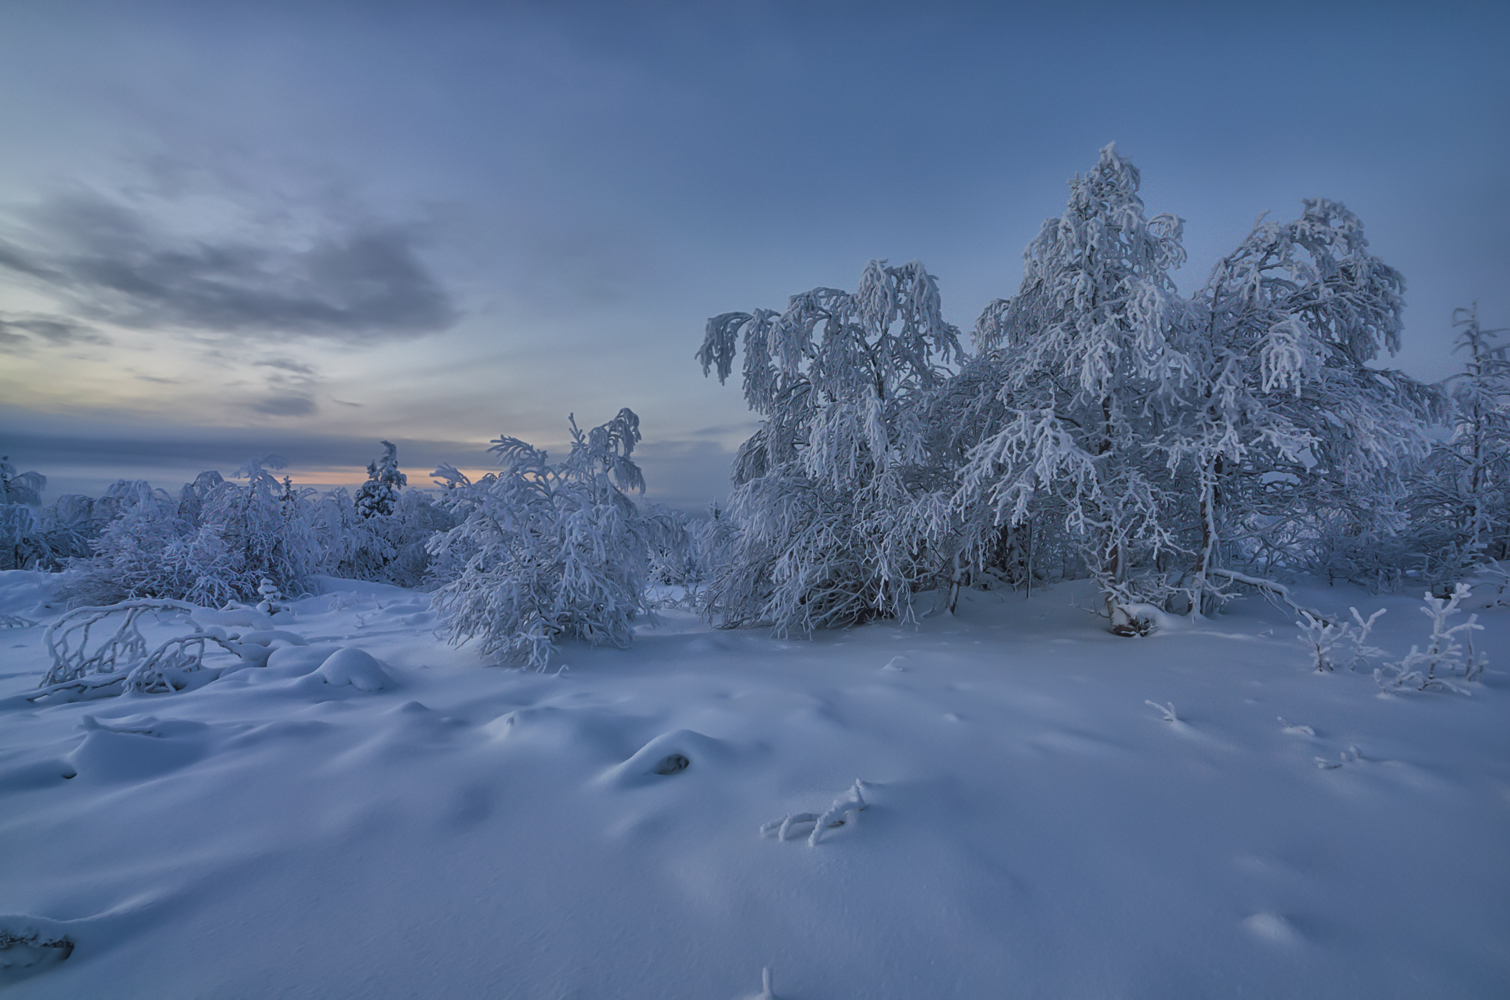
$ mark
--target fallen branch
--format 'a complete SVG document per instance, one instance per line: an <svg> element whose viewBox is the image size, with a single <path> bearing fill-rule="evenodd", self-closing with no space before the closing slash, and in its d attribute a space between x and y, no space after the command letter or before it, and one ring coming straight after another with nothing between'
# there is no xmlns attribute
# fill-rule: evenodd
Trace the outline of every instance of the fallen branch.
<svg viewBox="0 0 1510 1000"><path fill-rule="evenodd" d="M1230 570L1213 568L1207 572L1212 575L1217 575L1225 577L1233 582L1253 587L1259 590L1272 600L1277 597L1281 600L1293 611L1299 614L1316 614L1293 601L1289 588L1282 584Z"/></svg>

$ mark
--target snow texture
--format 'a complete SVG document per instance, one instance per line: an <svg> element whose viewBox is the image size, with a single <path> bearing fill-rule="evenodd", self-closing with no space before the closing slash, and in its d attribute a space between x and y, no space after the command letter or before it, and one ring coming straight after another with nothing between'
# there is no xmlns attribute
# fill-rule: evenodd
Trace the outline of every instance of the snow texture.
<svg viewBox="0 0 1510 1000"><path fill-rule="evenodd" d="M1510 868L1504 848L1510 684L1495 661L1474 681L1450 674L1472 697L1427 690L1381 697L1366 672L1316 672L1284 609L1251 599L1194 626L1132 641L1110 635L1078 607L1097 599L1092 581L1039 588L1033 597L963 590L955 614L818 634L810 643L712 628L672 608L627 650L562 640L572 670L557 675L488 667L474 650L437 639L427 595L374 583L322 579L323 595L293 600L278 625L307 644L277 643L260 667L211 642L197 686L77 702L27 702L52 664L42 635L59 617L35 572L0 572L0 612L37 622L0 631L0 843L5 844L7 916L0 917L0 985L15 998L246 996L792 997L1197 996L1268 996L1500 998L1510 985ZM1338 587L1294 586L1291 596L1339 621L1349 604L1386 607L1369 639L1397 662L1432 632L1419 600ZM1477 613L1481 649L1510 648L1510 614L1476 587L1442 629ZM136 625L149 651L192 625L183 616L140 616ZM198 627L253 632L255 609L194 613Z"/></svg>

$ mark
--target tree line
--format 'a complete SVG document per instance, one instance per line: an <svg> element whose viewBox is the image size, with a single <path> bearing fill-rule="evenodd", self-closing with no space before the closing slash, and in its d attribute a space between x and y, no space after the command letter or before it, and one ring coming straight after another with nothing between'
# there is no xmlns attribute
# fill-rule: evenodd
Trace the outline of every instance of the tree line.
<svg viewBox="0 0 1510 1000"><path fill-rule="evenodd" d="M1404 278L1370 252L1361 221L1339 202L1308 199L1294 221L1261 220L1194 293L1181 296L1170 275L1185 259L1179 217L1145 214L1136 167L1108 145L1091 171L1071 181L1068 206L1030 242L1018 291L986 307L968 338L945 320L936 278L920 263L869 262L854 291L820 287L791 297L785 309L725 313L709 319L697 361L723 383L740 367L744 397L761 424L734 456L730 501L701 520L630 497L645 481L632 457L640 421L629 409L585 432L571 420L572 449L560 463L514 437L494 440L501 469L474 483L450 466L436 470L437 493L408 490L390 443L353 499L342 489L318 495L249 462L235 483L206 472L177 496L123 480L98 499L68 497L40 506L41 477L1 463L0 566L66 569L64 591L79 601L161 596L207 603L251 599L261 579L298 594L316 572L432 588L456 639L478 638L487 652L543 666L561 637L627 644L633 622L650 612L654 586L671 586L720 626L768 626L785 635L913 614L919 593L952 606L961 588L1095 579L1110 629L1145 634L1159 613L1210 614L1239 592L1307 574L1391 589L1406 583L1445 586L1510 547L1510 358L1471 308L1454 314L1464 371L1431 386L1375 364L1401 345Z"/></svg>

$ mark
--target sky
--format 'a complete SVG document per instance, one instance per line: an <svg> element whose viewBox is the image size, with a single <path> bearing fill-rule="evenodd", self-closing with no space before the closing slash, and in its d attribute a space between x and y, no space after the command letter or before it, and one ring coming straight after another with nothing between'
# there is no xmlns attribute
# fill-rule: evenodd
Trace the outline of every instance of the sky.
<svg viewBox="0 0 1510 1000"><path fill-rule="evenodd" d="M709 315L784 304L813 286L853 287L868 259L921 260L939 279L946 317L967 331L988 302L1017 290L1024 248L1109 141L1140 168L1147 211L1182 216L1189 259L1175 279L1189 293L1264 213L1292 219L1308 196L1341 200L1363 219L1373 251L1407 277L1404 349L1381 362L1431 382L1454 371L1452 309L1475 302L1486 326L1510 326L1510 4L927 4L790 2L447 3L0 2L0 455L49 476L48 499L138 477L173 490L204 468L229 473L251 456L283 455L296 483L354 485L390 439L415 486L441 461L481 472L490 438L517 436L560 453L571 413L586 428L628 406L640 416L649 497L694 511L726 493L731 453L754 426L737 385L705 378L693 357Z"/></svg>

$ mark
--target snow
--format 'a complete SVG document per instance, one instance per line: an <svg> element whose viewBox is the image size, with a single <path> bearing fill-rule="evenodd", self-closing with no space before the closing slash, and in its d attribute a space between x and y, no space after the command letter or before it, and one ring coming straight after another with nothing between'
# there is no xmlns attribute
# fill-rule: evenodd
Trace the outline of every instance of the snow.
<svg viewBox="0 0 1510 1000"><path fill-rule="evenodd" d="M16 999L98 996L735 998L1169 996L1492 997L1510 996L1510 676L1510 611L1474 592L1489 668L1467 697L1451 692L1381 693L1368 669L1317 672L1289 611L1249 598L1217 617L1143 638L1115 638L1082 608L1100 606L1089 582L1017 595L964 591L957 612L782 641L758 631L717 631L678 611L638 630L630 650L563 644L567 667L552 675L501 669L437 638L427 594L331 579L276 623L307 641L182 692L41 705L25 701L48 667L40 635L63 609L48 606L42 574L0 572L0 612L35 624L0 629L0 944L0 983ZM1331 614L1388 607L1368 640L1398 659L1426 638L1418 596L1376 597L1351 588L1294 588L1295 601ZM185 626L167 619L142 625L150 644Z"/></svg>

